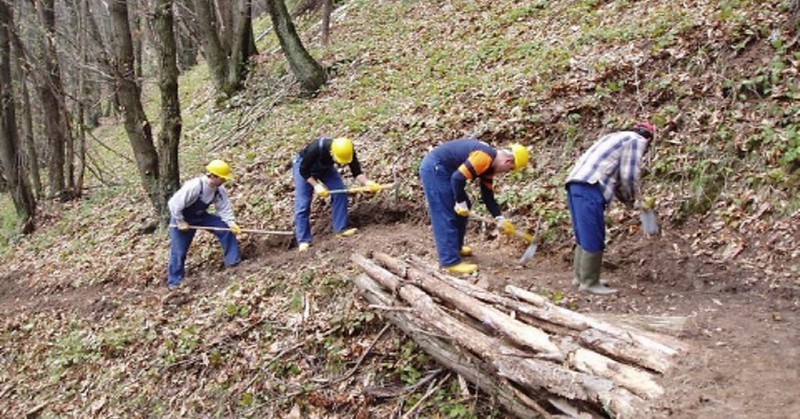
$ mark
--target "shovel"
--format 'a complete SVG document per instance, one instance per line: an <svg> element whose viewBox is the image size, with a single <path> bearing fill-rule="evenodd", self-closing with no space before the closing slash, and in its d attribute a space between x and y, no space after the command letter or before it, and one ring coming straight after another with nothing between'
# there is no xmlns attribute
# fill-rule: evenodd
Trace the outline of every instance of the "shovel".
<svg viewBox="0 0 800 419"><path fill-rule="evenodd" d="M242 228L240 231L243 233L266 234L275 235L294 235L294 233L290 231L267 230L249 229ZM230 228L217 227L205 226L199 226L189 225L189 229L201 230L214 231L231 231ZM170 225L169 228L178 228L178 225Z"/></svg>
<svg viewBox="0 0 800 419"><path fill-rule="evenodd" d="M538 248L538 237L541 225L541 219L537 223L537 228L534 236L528 233L515 230L514 235L529 243L528 247L520 258L519 263L523 266L531 259L533 258ZM490 224L498 225L497 221L491 218L486 217L470 212L470 217Z"/></svg>
<svg viewBox="0 0 800 419"><path fill-rule="evenodd" d="M652 209L645 209L640 212L640 219L641 223L645 236L649 237L651 236L658 235L660 232L657 213Z"/></svg>
<svg viewBox="0 0 800 419"><path fill-rule="evenodd" d="M355 193L368 192L372 192L372 188L367 186L360 186L358 187L353 187L345 189L329 190L329 194L348 193ZM388 184L384 184L378 185L380 188L380 190L389 189L393 187L392 183Z"/></svg>

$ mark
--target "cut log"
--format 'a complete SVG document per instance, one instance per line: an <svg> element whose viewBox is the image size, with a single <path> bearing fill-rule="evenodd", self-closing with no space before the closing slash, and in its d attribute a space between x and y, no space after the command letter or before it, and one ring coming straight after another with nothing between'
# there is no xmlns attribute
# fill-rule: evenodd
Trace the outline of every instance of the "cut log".
<svg viewBox="0 0 800 419"><path fill-rule="evenodd" d="M356 253L351 258L381 290L383 298L371 301L388 315L399 316L415 324L407 328L432 338L439 339L481 361L480 373L493 378L516 403L545 415L561 413L588 412L593 416L639 417L648 402L662 395L664 390L656 381L655 373L667 370L678 351L661 341L660 336L627 325L623 327L557 306L545 298L515 287L506 287L504 295L493 293L441 272L427 263L418 259L406 262L378 252L373 256L381 265Z"/></svg>
<svg viewBox="0 0 800 419"><path fill-rule="evenodd" d="M649 399L661 395L664 391L654 380L651 374L638 368L620 363L602 354L573 345L569 349L552 343L544 331L515 319L460 292L450 286L454 281L444 275L431 275L414 265L404 267L400 261L391 261L388 267L403 268L398 272L404 272L408 278L433 295L449 303L455 308L464 312L483 322L518 344L539 350L544 335L547 344L557 348L544 356L560 361L567 361L578 371L609 379L640 396ZM550 313L573 312L551 305L538 308L527 305L526 315L536 310L539 315ZM391 257L377 252L373 257L383 262L390 262ZM560 319L568 319L571 317L555 314ZM521 304L516 304L517 308L526 308ZM535 339L536 346L531 344L531 339ZM568 354L568 360L562 357Z"/></svg>
<svg viewBox="0 0 800 419"><path fill-rule="evenodd" d="M513 341L542 353L543 357L561 360L565 360L565 354L555 345L550 340L549 335L539 329L521 322L490 306L483 304L475 298L458 291L444 281L439 281L417 268L411 267L403 270L412 282L439 298L503 334ZM388 255L382 255L383 259Z"/></svg>
<svg viewBox="0 0 800 419"><path fill-rule="evenodd" d="M531 418L542 417L535 408L530 407L518 398L513 388L504 384L505 380L493 375L484 361L477 357L464 351L459 350L445 340L434 336L419 328L421 321L412 311L398 312L384 312L380 314L414 340L417 345L441 365L459 374L478 388L483 392L498 399L505 410L514 415L521 418ZM356 285L360 288L365 299L371 303L387 306L393 303L391 295L384 291L379 284L365 274L360 274L355 281Z"/></svg>
<svg viewBox="0 0 800 419"><path fill-rule="evenodd" d="M670 356L643 346L639 342L650 342L650 339L635 331L626 329L625 334L629 339L622 340L608 333L600 333L592 327L597 326L602 329L616 331L613 326L590 318L582 314L557 306L542 296L514 287L509 286L511 294L525 301L516 300L491 293L465 281L440 273L419 259L413 257L409 265L381 253L375 253L374 258L391 269L409 273L416 269L424 270L432 276L446 282L461 291L480 300L500 304L522 315L518 318L523 321L531 317L536 320L526 322L543 330L559 333L559 327L575 330L574 336L587 343L588 347L619 361L625 361L664 374L671 364ZM650 390L643 391L627 387L638 394L653 394ZM598 365L599 370L604 370L603 365ZM645 388L651 388L649 383ZM547 326L548 322L554 326Z"/></svg>
<svg viewBox="0 0 800 419"><path fill-rule="evenodd" d="M539 359L528 358L524 352L506 344L500 340L483 334L460 323L438 306L430 296L415 286L408 284L403 284L400 278L359 254L353 254L352 260L373 278L398 295L407 303L416 309L421 319L457 343L489 362L494 367L496 374L530 389L549 392L565 398L581 401L590 404L599 404L606 407L618 417L634 417L635 413L643 407L643 400L626 389L607 379L567 369L560 365Z"/></svg>
<svg viewBox="0 0 800 419"><path fill-rule="evenodd" d="M657 351L668 356L672 356L677 354L676 350L640 334L636 334L606 322L589 317L580 313L570 311L556 306L553 310L567 311L578 320L582 320L592 328L601 331L618 338L639 345L646 350ZM509 285L504 289L510 294L525 301L542 304L543 297L511 285ZM543 304L553 304L546 301Z"/></svg>
<svg viewBox="0 0 800 419"><path fill-rule="evenodd" d="M681 316L660 316L633 314L603 313L590 313L591 316L601 320L616 324L625 327L630 327L656 333L677 336L687 331L688 327L687 322L687 317Z"/></svg>

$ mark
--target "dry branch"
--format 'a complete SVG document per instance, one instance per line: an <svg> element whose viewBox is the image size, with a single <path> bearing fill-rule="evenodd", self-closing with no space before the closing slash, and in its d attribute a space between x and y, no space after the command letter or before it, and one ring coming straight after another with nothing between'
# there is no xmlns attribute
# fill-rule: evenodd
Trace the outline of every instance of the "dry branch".
<svg viewBox="0 0 800 419"><path fill-rule="evenodd" d="M542 414L588 411L596 415L610 414L617 417L636 417L646 408L647 402L663 394L663 389L657 382L654 372L665 372L670 366L676 350L629 326L623 328L552 304L545 298L514 287L506 287L506 295L494 294L469 283L442 273L419 259L405 262L377 252L374 261L355 253L351 259L367 274L356 281L363 290L367 278L382 290L364 290L365 294L374 295L381 292L383 296L369 301L387 311L384 315L408 322L400 329L418 331L411 337L438 335L450 340L454 348L462 348L482 360L482 376L494 378L499 387L494 390L505 389L504 405L525 406Z"/></svg>

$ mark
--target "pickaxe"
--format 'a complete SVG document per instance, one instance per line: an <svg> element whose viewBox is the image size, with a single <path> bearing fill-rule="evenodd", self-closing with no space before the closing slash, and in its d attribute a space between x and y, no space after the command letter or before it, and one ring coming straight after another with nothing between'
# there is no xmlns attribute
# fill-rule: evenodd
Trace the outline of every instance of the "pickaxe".
<svg viewBox="0 0 800 419"><path fill-rule="evenodd" d="M518 237L529 243L528 247L520 258L519 262L523 267L530 260L533 258L537 251L540 238L539 234L542 222L541 219L537 221L537 226L534 235L515 229L513 235ZM492 218L486 217L470 212L470 217L496 226L500 226L498 222Z"/></svg>
<svg viewBox="0 0 800 419"><path fill-rule="evenodd" d="M243 233L265 234L278 235L294 235L294 233L290 231L267 230L249 229L242 228L239 230ZM229 228L217 227L205 226L201 226L189 225L188 228L197 230L218 231L233 231ZM178 225L170 225L169 228L178 228Z"/></svg>

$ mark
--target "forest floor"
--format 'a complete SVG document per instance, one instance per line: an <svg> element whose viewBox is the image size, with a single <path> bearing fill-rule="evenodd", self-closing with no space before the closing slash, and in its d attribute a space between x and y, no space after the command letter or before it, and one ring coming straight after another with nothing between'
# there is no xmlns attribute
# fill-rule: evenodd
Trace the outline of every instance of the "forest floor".
<svg viewBox="0 0 800 419"><path fill-rule="evenodd" d="M533 260L525 268L516 263L525 245L508 238L495 236L490 228L473 223L466 239L476 253L470 259L480 265L480 272L471 279L489 290L501 290L507 283L547 295L561 304L584 312L686 317L686 322L677 336L690 348L660 382L667 391L643 417L716 418L748 417L779 418L800 417L800 400L796 398L800 383L800 326L800 289L789 279L772 286L763 286L757 270L744 268L739 260L723 261L692 253L688 239L696 229L688 224L674 231L667 228L660 237L644 238L629 219L616 230L615 243L610 244L604 264L604 275L621 293L602 297L579 293L571 283L571 250L568 244L543 244ZM167 292L163 284L153 283L141 288L108 283L56 293L42 293L36 284L49 282L33 273L7 272L0 279L0 312L5 319L39 313L61 316L66 311L83 318L114 317L136 305L154 313L174 310L224 291L235 277L246 274L270 280L260 274L265 267L295 273L321 264L339 271L353 269L349 257L354 252L366 254L378 250L400 257L415 255L435 263L435 252L430 231L424 217L398 209L388 211L367 201L353 207L353 224L361 228L358 235L344 240L329 233L329 215L322 210L316 211L315 243L308 253L298 253L290 238L242 237L245 259L240 266L225 269L215 261L190 256L186 286L179 292ZM193 246L216 248L211 241Z"/></svg>

